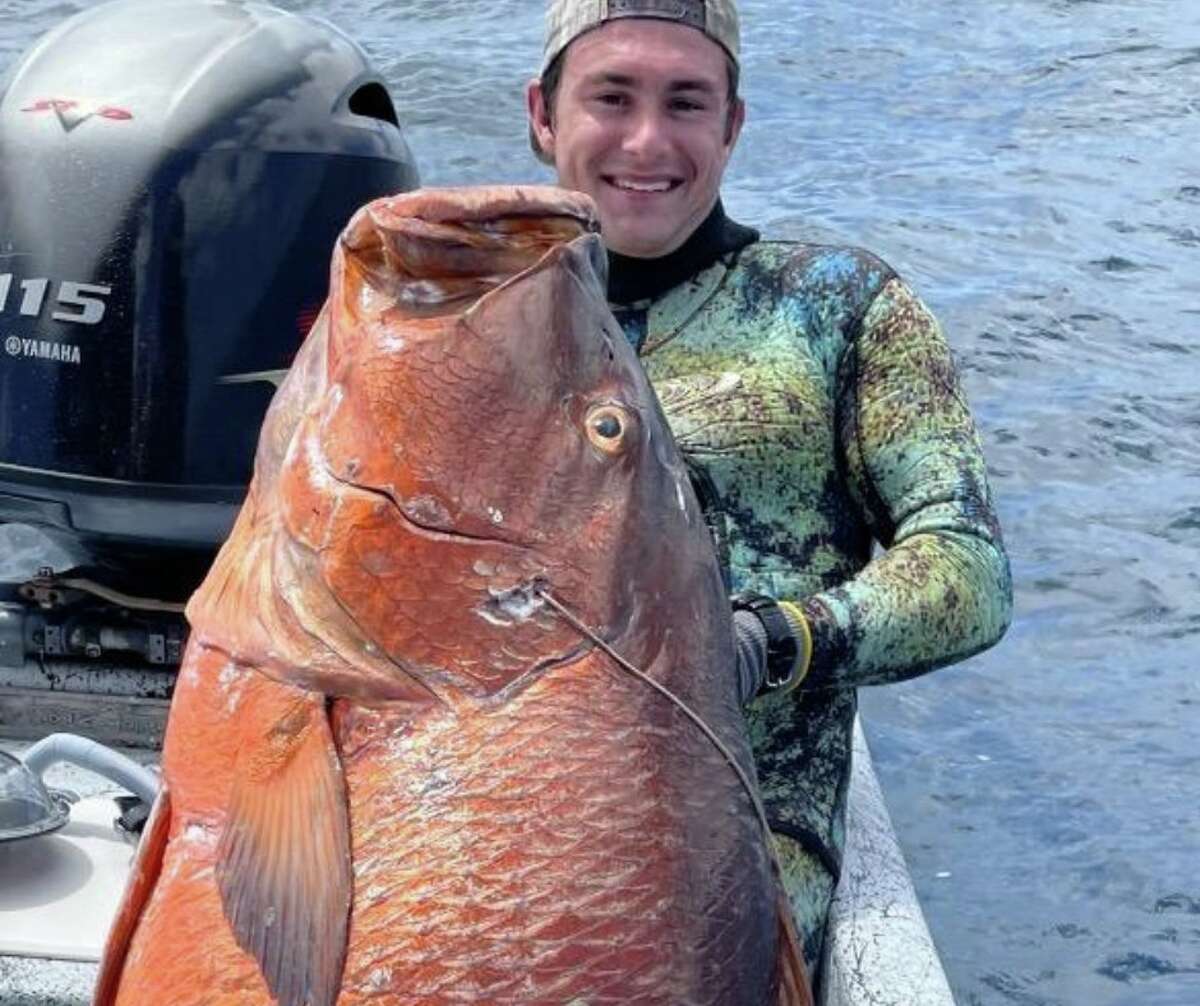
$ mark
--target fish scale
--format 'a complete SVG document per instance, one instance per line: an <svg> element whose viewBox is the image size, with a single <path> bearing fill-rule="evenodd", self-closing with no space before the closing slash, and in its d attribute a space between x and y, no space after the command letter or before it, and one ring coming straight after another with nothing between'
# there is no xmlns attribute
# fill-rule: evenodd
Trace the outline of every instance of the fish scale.
<svg viewBox="0 0 1200 1006"><path fill-rule="evenodd" d="M398 1002L438 1004L468 1001L560 1005L573 997L590 1004L721 1004L768 1001L772 969L757 947L769 946L773 907L736 891L747 852L760 858L754 869L767 870L748 800L716 749L661 698L634 681L620 681L603 656L592 653L580 666L549 674L498 714L458 708L395 724L403 743L392 743L386 732L344 760L355 842L355 925L350 944L373 945L372 934L399 931L398 918L410 912L421 919L407 945L396 945L387 990ZM376 953L359 961L351 950L340 1006L368 1003L381 994ZM708 903L677 905L679 873L707 877ZM394 794L410 792L431 776L455 780L423 794L419 816ZM491 982L477 987L478 1000L462 999L463 984L476 984L497 959L510 965ZM700 931L692 946L669 947L670 933ZM691 794L679 792L682 779L710 779ZM706 959L703 969L689 965L690 953ZM691 762L691 772L678 771L677 761Z"/></svg>

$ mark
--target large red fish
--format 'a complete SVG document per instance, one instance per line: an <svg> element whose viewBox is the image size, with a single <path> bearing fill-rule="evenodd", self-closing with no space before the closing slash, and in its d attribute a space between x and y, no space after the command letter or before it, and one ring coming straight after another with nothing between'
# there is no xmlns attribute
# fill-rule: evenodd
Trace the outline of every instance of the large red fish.
<svg viewBox="0 0 1200 1006"><path fill-rule="evenodd" d="M587 199L550 188L427 191L372 203L353 218L335 250L329 301L266 417L249 496L230 538L188 609L194 631L179 678L163 752L164 783L101 969L97 1006L377 1006L471 1004L538 1006L792 1006L810 1001L762 826L743 778L753 772L735 697L729 610L708 534L654 395L603 298L604 256ZM554 600L692 709L730 750L733 762L668 698L635 676L559 611Z"/></svg>

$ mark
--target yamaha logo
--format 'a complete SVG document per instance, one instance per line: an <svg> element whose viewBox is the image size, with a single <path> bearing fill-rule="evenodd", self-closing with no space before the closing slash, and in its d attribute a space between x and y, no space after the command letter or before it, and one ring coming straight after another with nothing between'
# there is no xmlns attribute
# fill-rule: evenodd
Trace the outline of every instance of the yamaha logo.
<svg viewBox="0 0 1200 1006"><path fill-rule="evenodd" d="M39 339L10 336L4 340L5 351L9 356L19 358L29 358L76 365L81 364L81 351L79 346Z"/></svg>

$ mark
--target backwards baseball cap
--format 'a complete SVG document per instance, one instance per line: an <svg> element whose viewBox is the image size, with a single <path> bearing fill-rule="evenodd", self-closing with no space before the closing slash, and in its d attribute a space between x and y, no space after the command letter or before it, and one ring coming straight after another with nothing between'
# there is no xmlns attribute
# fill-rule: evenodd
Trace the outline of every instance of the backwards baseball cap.
<svg viewBox="0 0 1200 1006"><path fill-rule="evenodd" d="M696 28L721 45L737 64L739 57L739 25L736 0L550 0L546 15L546 30L542 69L543 75L551 64L576 37L609 21L627 17L650 18L676 22Z"/></svg>

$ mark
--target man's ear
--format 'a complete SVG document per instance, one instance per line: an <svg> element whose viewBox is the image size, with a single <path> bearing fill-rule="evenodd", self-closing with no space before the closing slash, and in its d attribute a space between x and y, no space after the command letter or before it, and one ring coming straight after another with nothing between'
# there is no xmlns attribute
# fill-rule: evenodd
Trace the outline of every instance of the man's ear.
<svg viewBox="0 0 1200 1006"><path fill-rule="evenodd" d="M526 90L526 101L529 124L529 135L531 148L535 154L543 163L553 166L555 137L549 109L546 102L541 80L535 78L529 81Z"/></svg>
<svg viewBox="0 0 1200 1006"><path fill-rule="evenodd" d="M731 155L744 123L746 109L744 100L739 97L734 100L733 106L729 109L727 117L725 143L727 157Z"/></svg>

